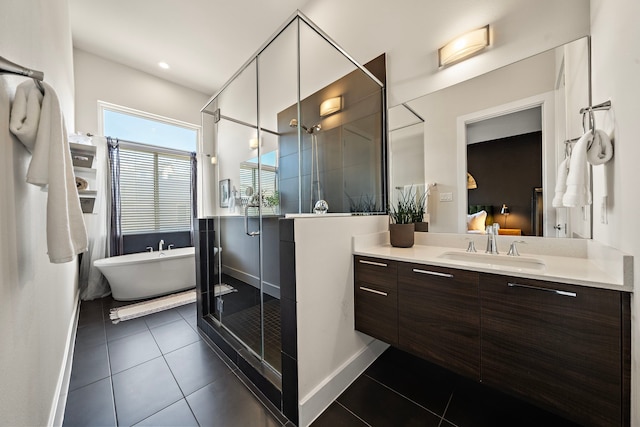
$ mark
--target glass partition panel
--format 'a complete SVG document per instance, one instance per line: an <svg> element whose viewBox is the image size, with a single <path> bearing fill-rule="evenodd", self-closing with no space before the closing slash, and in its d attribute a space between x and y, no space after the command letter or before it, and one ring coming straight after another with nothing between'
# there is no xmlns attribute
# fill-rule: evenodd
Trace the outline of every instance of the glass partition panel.
<svg viewBox="0 0 640 427"><path fill-rule="evenodd" d="M209 286L208 312L216 323L238 340L244 357L252 364L258 362L269 369L261 369L262 373L271 373L270 381L277 385L282 368L280 298L279 220L284 213L311 213L321 199L330 206L328 212L382 212L385 206L384 90L376 80L357 66L318 29L298 15L282 27L203 109L204 147L210 157L217 160L207 165L205 177L215 175L208 188L209 201L204 202L203 212L213 212L217 219L215 251L216 279Z"/></svg>
<svg viewBox="0 0 640 427"><path fill-rule="evenodd" d="M250 161L259 155L260 137L258 132L257 95L257 61L253 60L217 97L220 118L217 124L218 195L217 199L219 252L219 281L212 306L216 308L216 313L223 326L258 356L262 358L262 313L260 276L261 262L260 255L259 180L246 182L246 176L254 176L253 171L258 169L258 165Z"/></svg>
<svg viewBox="0 0 640 427"><path fill-rule="evenodd" d="M297 102L298 88L297 21L293 21L258 55L258 95L261 144L258 148L260 155L255 159L259 170L254 171L260 182L261 244L261 291L263 330L263 360L276 371L281 372L281 348L279 232L278 222L281 211L281 204L279 147L285 142L294 145L294 151L297 151L297 128L292 126L291 120L297 119L297 114L288 117L277 114ZM293 191L297 194L297 188L294 183Z"/></svg>

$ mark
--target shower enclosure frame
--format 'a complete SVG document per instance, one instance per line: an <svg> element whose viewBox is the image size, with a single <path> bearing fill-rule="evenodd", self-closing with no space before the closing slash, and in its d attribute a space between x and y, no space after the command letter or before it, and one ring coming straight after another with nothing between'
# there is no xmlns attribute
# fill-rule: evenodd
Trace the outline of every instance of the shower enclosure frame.
<svg viewBox="0 0 640 427"><path fill-rule="evenodd" d="M216 232L220 231L220 217L200 219L198 233L200 237L197 241L200 247L198 251L198 327L236 363L240 369L277 408L281 412L291 420L297 420L297 368L293 368L290 364L284 363L280 374L264 360L264 303L263 294L264 264L263 260L264 250L262 208L258 207L259 228L255 234L259 240L260 313L261 323L262 354L258 354L233 333L225 327L224 322L211 315L215 310L207 295L214 284L218 283L221 269L221 256L215 258L213 248L220 246ZM279 134L262 127L261 116L260 81L260 55L286 30L297 21L296 35L297 91L296 101L297 119L300 124L302 114L301 100L302 94L301 83L301 23L305 24L355 67L354 71L359 70L379 86L381 109L381 145L380 160L381 175L380 183L382 208L386 210L388 196L386 86L373 73L360 64L308 18L298 10L279 27L273 34L233 75L207 102L201 110L201 114L214 116L215 123L222 119L255 129L260 142L263 132ZM252 65L256 68L256 91L255 95L256 125L223 115L218 107L213 111L207 110L225 91L240 76ZM260 144L258 144L258 189L262 188L261 178L262 156ZM298 191L302 192L302 161L298 161ZM301 147L304 136L302 126L298 125L297 130L298 147ZM296 325L289 325L286 333L283 329L283 341L287 339L284 335L296 331ZM298 196L298 214L303 211L303 198ZM216 168L216 182L222 178ZM288 321L295 321L295 311L294 318L287 317ZM217 151L219 141L215 141ZM258 362L250 356L258 357ZM210 254L203 256L208 249Z"/></svg>

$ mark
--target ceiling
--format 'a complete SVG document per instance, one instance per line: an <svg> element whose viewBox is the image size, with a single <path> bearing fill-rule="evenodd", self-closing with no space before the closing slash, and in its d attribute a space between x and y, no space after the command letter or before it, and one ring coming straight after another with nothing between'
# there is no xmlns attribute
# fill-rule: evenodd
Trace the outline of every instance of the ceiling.
<svg viewBox="0 0 640 427"><path fill-rule="evenodd" d="M358 61L363 64L383 53L387 53L387 88L389 105L395 105L546 50L588 34L589 28L589 0L446 0L406 0L401 4L385 0L188 0L69 0L71 25L74 47L210 95L217 91L298 8ZM483 26L491 23L494 42L486 52L458 65L442 70L438 68L436 51L440 46L466 31ZM171 68L164 71L157 66L159 61L166 61Z"/></svg>
<svg viewBox="0 0 640 427"><path fill-rule="evenodd" d="M186 1L166 0L69 0L70 20L74 47L210 95L217 91L233 74L295 11L303 6L309 0L190 0ZM161 60L170 64L170 69L164 70L157 65Z"/></svg>

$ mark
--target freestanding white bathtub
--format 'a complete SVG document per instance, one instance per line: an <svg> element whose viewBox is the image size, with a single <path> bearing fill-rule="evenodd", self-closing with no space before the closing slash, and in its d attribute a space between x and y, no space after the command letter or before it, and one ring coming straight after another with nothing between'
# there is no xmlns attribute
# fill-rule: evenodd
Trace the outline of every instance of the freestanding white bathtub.
<svg viewBox="0 0 640 427"><path fill-rule="evenodd" d="M195 247L188 247L156 252L148 252L124 255L94 261L93 265L98 268L107 279L110 284L113 298L122 301L139 300L172 293L195 287Z"/></svg>

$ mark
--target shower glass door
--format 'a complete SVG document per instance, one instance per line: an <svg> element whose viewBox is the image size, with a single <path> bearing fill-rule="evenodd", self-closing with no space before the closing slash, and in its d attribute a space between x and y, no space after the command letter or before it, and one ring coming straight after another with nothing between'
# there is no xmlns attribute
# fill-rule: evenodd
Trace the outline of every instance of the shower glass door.
<svg viewBox="0 0 640 427"><path fill-rule="evenodd" d="M264 360L262 312L262 261L260 252L262 236L261 211L261 167L256 94L257 90L257 63L255 59L245 67L217 98L215 115L216 129L218 193L216 210L218 214L218 281L215 292L214 312L223 327L240 341L259 360Z"/></svg>

